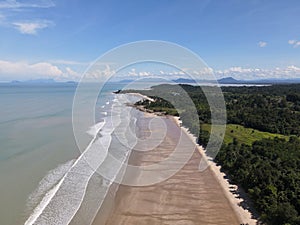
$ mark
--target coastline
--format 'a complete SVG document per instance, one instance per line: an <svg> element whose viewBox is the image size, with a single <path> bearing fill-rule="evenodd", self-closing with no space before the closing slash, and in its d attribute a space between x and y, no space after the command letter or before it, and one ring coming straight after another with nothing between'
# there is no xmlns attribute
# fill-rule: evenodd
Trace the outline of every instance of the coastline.
<svg viewBox="0 0 300 225"><path fill-rule="evenodd" d="M221 171L221 166L218 166L215 162L211 160L206 156L205 150L202 145L197 144L197 138L193 134L189 132L188 128L182 126L182 122L180 119L180 117L168 115L168 117L172 118L173 120L182 131L186 133L195 144L199 153L200 153L202 158L207 165L209 170L213 172L215 178L216 178L223 189L224 193L231 205L234 211L238 217L241 223L245 223L251 225L256 225L259 221L254 217L258 215L253 215L251 208L247 203L248 199L243 190L240 190L239 186L234 184L230 184L230 181L225 173ZM163 116L163 114L159 112L153 112L147 109L142 106L136 106L132 105L137 109L147 114L153 114L157 116ZM131 93L137 95L148 100L155 101L147 96L146 96L139 93ZM244 202L244 207L240 204ZM239 194L238 192L242 192Z"/></svg>
<svg viewBox="0 0 300 225"><path fill-rule="evenodd" d="M178 116L174 116L168 115L168 117L173 119L173 120L182 131L186 133L195 144L198 151L200 153L202 158L207 165L207 169L211 170L215 178L216 178L223 189L225 195L230 203L232 208L238 217L241 223L244 223L250 225L254 225L258 224L258 219L255 219L258 217L255 212L250 211L254 211L247 203L249 201L246 195L243 190L241 190L239 186L234 184L230 184L230 181L225 173L221 171L221 166L219 166L213 161L208 158L205 152L205 150L202 145L197 144L197 138L193 134L189 132L188 128L182 126L182 122ZM157 116L162 116L165 114L158 112L153 112L147 109L142 106L137 106L133 105L135 108L148 114L153 114ZM154 100L144 95L137 93L137 95L145 99L149 100L154 101ZM243 202L244 206L241 206Z"/></svg>
<svg viewBox="0 0 300 225"><path fill-rule="evenodd" d="M173 130L177 130L184 133L194 145L196 150L192 158L182 170L168 180L161 183L145 187L132 187L121 184L117 190L115 198L110 198L109 202L110 212L106 211L105 222L103 215L99 211L92 225L108 224L106 225L119 224L143 224L147 225L158 224L241 224L257 225L257 220L251 218L251 213L239 205L244 199L236 197L233 193L238 187L229 184L225 174L220 171L220 167L206 157L204 149L196 143L196 138L185 127L181 126L180 118L168 115L166 116L160 113L154 113L143 108L131 105L143 113L144 120L150 120L153 118L158 117L171 124ZM129 159L129 164L134 165L139 165L158 162L161 155L158 157L154 153L133 151ZM204 159L208 166L204 171L200 172L198 169L200 158ZM159 150L165 155L166 146L162 146ZM139 175L136 173L133 179L138 179ZM206 206L201 209L201 202ZM179 187L177 183L182 183L182 179L184 182ZM145 133L145 125L141 130ZM167 147L169 155L169 150L174 148ZM169 136L168 139L177 139ZM176 184L173 189L171 184ZM185 194L185 192L193 194L191 195ZM168 198L170 203L165 202ZM140 98L145 96L139 94Z"/></svg>
<svg viewBox="0 0 300 225"><path fill-rule="evenodd" d="M213 161L208 159L206 155L205 150L202 146L197 144L196 142L196 138L193 134L189 132L187 128L181 126L182 123L179 117L169 116L172 117L175 122L184 132L188 134L191 139L192 140L196 143L197 149L205 161L208 165L208 169L212 171L214 176L216 178L223 189L224 193L226 196L236 214L241 222L241 223L245 223L251 225L255 225L259 222L258 221L257 219L252 218L253 216L251 212L241 206L241 203L248 199L244 198L237 194L239 188L237 185L231 184L230 183L229 179L226 178L227 175L223 172L221 170L221 166L219 166ZM244 196L244 193L240 194ZM249 208L248 204L246 207Z"/></svg>
<svg viewBox="0 0 300 225"><path fill-rule="evenodd" d="M230 201L224 192L224 188L218 180L211 169L208 169L203 172L196 172L202 155L200 150L194 152L189 162L178 172L173 176L167 180L150 186L138 187L120 185L115 198L110 216L106 222L101 221L101 216L97 216L93 223L94 225L105 224L144 224L146 225L159 224L238 224L248 222L241 219L234 210ZM171 116L161 116L148 112L143 112L141 131L141 136L149 134L149 121L153 118L158 118L163 120L167 125L169 132L166 136L165 140L154 150L145 152L135 151L130 156L129 163L133 165L145 165L154 163L160 161L171 153L177 143L179 134L185 135L185 141L192 144L193 147L199 148L195 143L195 138L189 133L187 129L181 126L179 118ZM139 174L135 174L133 179L139 179Z"/></svg>
<svg viewBox="0 0 300 225"><path fill-rule="evenodd" d="M196 225L200 224L211 225L217 225L240 224L239 220L232 209L220 186L210 170L206 170L199 174L197 170L201 156L198 151L194 151L189 161L184 165L182 169L166 180L147 186L132 186L120 185L114 202L114 206L108 221L104 224L109 225L121 224L126 225L139 224L143 225L166 224L173 224ZM150 151L141 151L137 150L132 153L130 164L140 166L150 165L162 161L172 153L180 138L180 145L182 149L196 146L190 139L177 125L171 117L158 117L155 115L147 113L141 120L141 139L149 134L148 128L160 133L155 126L149 127L149 122L154 118L162 120L168 131L163 140L159 145ZM140 180L140 174L133 174L129 179ZM94 225L102 223L95 221ZM139 149L140 145L134 149Z"/></svg>

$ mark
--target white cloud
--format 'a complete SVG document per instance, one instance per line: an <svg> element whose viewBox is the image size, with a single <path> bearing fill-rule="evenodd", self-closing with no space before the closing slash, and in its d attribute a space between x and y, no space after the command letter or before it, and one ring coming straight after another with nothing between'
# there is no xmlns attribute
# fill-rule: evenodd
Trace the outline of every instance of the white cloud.
<svg viewBox="0 0 300 225"><path fill-rule="evenodd" d="M41 18L33 18L32 15L40 15L38 10L42 8L48 8L56 6L51 0L30 0L22 1L10 0L2 1L0 0L0 26L6 27L10 27L14 28L19 31L23 34L36 34L38 30L46 28L55 24L49 20L44 20ZM19 18L30 18L25 21L23 20L20 21Z"/></svg>
<svg viewBox="0 0 300 225"><path fill-rule="evenodd" d="M270 69L254 68L250 68L234 67L224 70L220 71L215 71L215 75L218 77L230 76L234 77L238 79L245 79L249 80L253 79L274 78L283 78L281 79L288 78L300 78L300 68L293 65L282 68L276 68Z"/></svg>
<svg viewBox="0 0 300 225"><path fill-rule="evenodd" d="M184 71L187 73L194 75L196 75L200 76L204 79L205 79L212 75L213 69L208 67L204 67L206 68L202 68L201 70L193 70L186 68Z"/></svg>
<svg viewBox="0 0 300 225"><path fill-rule="evenodd" d="M140 72L138 73L140 77L149 76L151 76L151 73L149 72L143 71L145 72Z"/></svg>
<svg viewBox="0 0 300 225"><path fill-rule="evenodd" d="M268 42L261 41L259 43L258 41L258 46L261 47L266 47L267 43Z"/></svg>
<svg viewBox="0 0 300 225"><path fill-rule="evenodd" d="M151 76L152 74L151 72L145 71L137 71L136 68L133 68L129 71L128 72L127 76L132 77L144 77ZM162 70L161 72L163 72Z"/></svg>
<svg viewBox="0 0 300 225"><path fill-rule="evenodd" d="M132 68L131 71L128 72L129 77L130 76L134 76L134 77L138 76L138 75L135 68Z"/></svg>
<svg viewBox="0 0 300 225"><path fill-rule="evenodd" d="M75 80L79 80L81 76L82 75L68 67L65 68L65 72L63 72L61 76L57 78L59 79L62 80L60 79Z"/></svg>
<svg viewBox="0 0 300 225"><path fill-rule="evenodd" d="M214 74L217 79L225 77L233 77L237 79L251 80L256 79L277 78L281 79L290 78L300 78L300 68L294 65L293 65L282 68L273 68L269 69L257 68L246 68L238 66L227 68L229 69L217 70L213 70L212 68L208 68L202 69L198 71L193 70L188 73L190 74L196 77L194 78L201 79L212 79ZM166 74L166 72L162 71L161 70L160 74ZM186 79L186 76L182 76L180 77L185 77Z"/></svg>
<svg viewBox="0 0 300 225"><path fill-rule="evenodd" d="M294 45L296 42L296 40L290 40L287 42L291 45Z"/></svg>
<svg viewBox="0 0 300 225"><path fill-rule="evenodd" d="M13 23L14 27L18 30L23 34L37 34L37 32L38 30L46 28L52 25L53 25L53 23L49 21L38 21L34 22L15 22Z"/></svg>
<svg viewBox="0 0 300 225"><path fill-rule="evenodd" d="M289 40L288 43L289 44L293 46L295 48L299 47L300 45L300 41L296 40Z"/></svg>
<svg viewBox="0 0 300 225"><path fill-rule="evenodd" d="M25 62L13 62L0 60L0 74L4 74L15 75L24 74L24 75L28 74L37 75L54 76L58 76L62 74L62 71L57 68L59 67L54 66L51 64L44 62L33 64L29 64Z"/></svg>
<svg viewBox="0 0 300 225"><path fill-rule="evenodd" d="M0 60L0 81L9 80L24 80L46 78L52 78L56 80L79 80L81 76L71 65L53 64L48 62L31 63L23 62L16 62ZM250 80L272 78L300 78L300 67L293 65L283 68L264 69L260 68L246 68L238 66L227 68L229 69L218 70L214 70L211 68L204 68L198 71L194 70L186 71L190 74L196 78L194 79L211 79L213 73L216 78L227 77L231 76L238 79ZM160 76L173 79L182 78L187 78L187 75L181 71L169 71L161 70L149 72L144 70L140 70L135 68L132 68L126 72L126 78L137 78L153 76ZM89 71L86 77L91 80L108 78L116 72L109 64L98 65L97 69ZM124 73L122 73L123 78Z"/></svg>
<svg viewBox="0 0 300 225"><path fill-rule="evenodd" d="M251 68L248 68L236 67L232 67L230 68L225 70L222 72L226 74L235 73L247 73L252 72L255 70Z"/></svg>
<svg viewBox="0 0 300 225"><path fill-rule="evenodd" d="M115 70L111 68L110 64L104 65L101 64L92 69L87 72L85 76L87 80L88 79L95 80L95 79L99 80L99 79L103 80L108 79L111 75L115 74Z"/></svg>
<svg viewBox="0 0 300 225"><path fill-rule="evenodd" d="M14 0L8 0L4 1L1 1L0 4L0 9L8 9L25 8L48 8L53 7L56 5L50 0L34 1L30 0L32 1L29 0L21 2Z"/></svg>
<svg viewBox="0 0 300 225"><path fill-rule="evenodd" d="M151 73L139 72L135 69L131 69L128 73L128 77L136 77L150 75L156 76L157 75L162 77L174 79L181 78L188 78L189 73L194 79L205 80L209 80L214 79L214 75L217 79L225 77L233 77L237 79L248 80L262 79L273 78L283 79L287 78L300 78L300 67L293 65L281 68L272 68L268 69L258 68L247 68L239 66L229 67L231 68L219 70L215 70L209 67L198 70L191 69L185 69L185 73L181 71L174 71L158 70L156 73L154 72Z"/></svg>
<svg viewBox="0 0 300 225"><path fill-rule="evenodd" d="M15 62L0 60L0 80L10 80L19 79L24 80L42 78L52 78L57 80L72 79L78 79L80 75L68 67L64 68L60 68L50 63L46 62L42 62L30 64L26 62Z"/></svg>

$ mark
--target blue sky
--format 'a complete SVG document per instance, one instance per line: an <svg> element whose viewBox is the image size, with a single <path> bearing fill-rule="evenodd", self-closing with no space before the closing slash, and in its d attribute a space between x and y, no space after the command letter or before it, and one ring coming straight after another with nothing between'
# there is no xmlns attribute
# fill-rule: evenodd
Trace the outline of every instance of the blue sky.
<svg viewBox="0 0 300 225"><path fill-rule="evenodd" d="M149 0L107 1L95 0L88 1L78 0L12 0L0 1L0 81L4 81L16 79L53 78L60 80L78 78L86 68L88 64L107 51L125 43L142 40L160 40L173 42L188 48L198 54L212 69L218 77L231 76L244 79L274 77L300 77L300 1L296 0L281 1L275 0L187 0L167 0L155 1Z"/></svg>

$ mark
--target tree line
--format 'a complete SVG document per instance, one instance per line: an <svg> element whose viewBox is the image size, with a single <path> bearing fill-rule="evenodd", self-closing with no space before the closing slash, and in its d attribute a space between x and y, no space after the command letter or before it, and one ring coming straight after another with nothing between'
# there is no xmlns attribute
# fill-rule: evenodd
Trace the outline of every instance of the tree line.
<svg viewBox="0 0 300 225"><path fill-rule="evenodd" d="M239 143L235 138L230 144L223 144L215 160L229 176L231 181L242 187L249 196L260 215L261 221L268 224L283 225L293 225L300 224L300 143L299 139L300 133L300 84L293 85L277 85L258 87L222 87L227 111L227 123L236 124L266 132L282 134L289 136L288 140L276 138L256 141L249 145ZM199 126L196 122L202 124L209 124L211 119L211 110L207 101L206 96L201 87L186 85L165 85L154 86L151 90L135 91L153 98L157 101L152 102L145 100L136 103L154 111L158 111L173 115L179 115L187 128L198 137L199 144L206 146L210 135L208 131L198 130ZM197 111L197 118L193 117L191 106L183 103L179 96L185 93L191 98ZM206 92L214 93L214 87L206 87ZM127 92L133 92L133 90L128 90Z"/></svg>

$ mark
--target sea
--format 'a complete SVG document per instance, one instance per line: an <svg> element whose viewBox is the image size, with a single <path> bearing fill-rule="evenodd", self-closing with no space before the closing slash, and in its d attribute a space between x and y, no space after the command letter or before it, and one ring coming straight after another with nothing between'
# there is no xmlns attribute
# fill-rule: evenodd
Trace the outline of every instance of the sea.
<svg viewBox="0 0 300 225"><path fill-rule="evenodd" d="M91 224L101 206L108 191L115 178L122 175L124 171L118 163L108 165L107 155L112 155L120 161L125 163L135 142L136 124L137 117L142 113L125 104L137 101L141 98L133 95L117 95L112 92L122 88L122 84L112 83L104 86L95 106L95 122L85 132L90 136L90 140L85 149L78 149L73 133L72 120L72 104L77 85L73 83L35 84L7 84L0 84L0 102L1 106L0 119L0 224L12 225L24 224L28 225L35 224ZM96 170L99 166L106 174L106 178ZM122 134L133 134L130 136L123 137ZM87 90L86 97L90 95Z"/></svg>
<svg viewBox="0 0 300 225"><path fill-rule="evenodd" d="M89 138L84 149L79 149L74 136L72 122L72 109L74 96L76 92L77 83L69 83L37 84L24 83L1 83L0 89L0 224L7 225L31 224L46 225L63 225L67 224L82 225L91 224L103 205L108 194L114 196L112 191L117 191L116 187L112 188L115 179L121 180L126 169L121 165L126 163L138 136L138 128L135 123L144 114L125 104L139 101L141 97L134 95L114 94L113 92L123 88L125 84L117 83L106 83L97 99L94 109L95 113L95 123L89 125L86 129L86 134ZM149 88L154 83L141 83L131 88L140 89ZM89 99L91 93L96 87L91 84L91 88L87 88L84 99ZM117 161L111 160L112 155ZM83 110L86 104L82 104Z"/></svg>

